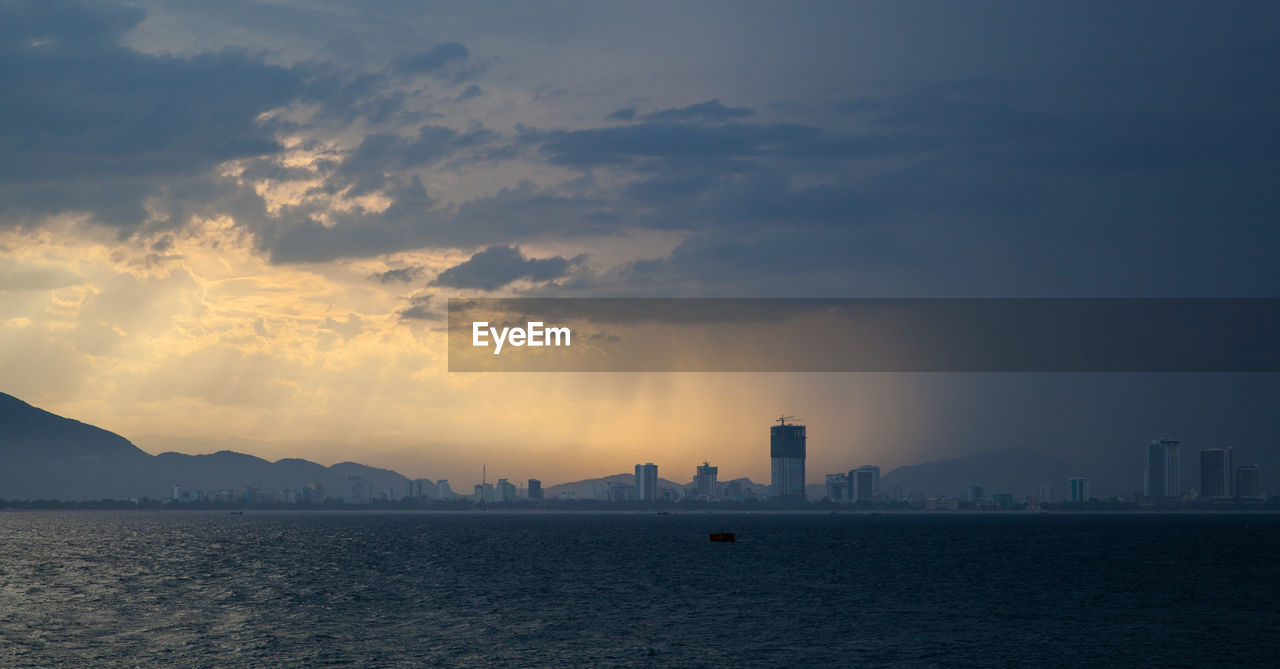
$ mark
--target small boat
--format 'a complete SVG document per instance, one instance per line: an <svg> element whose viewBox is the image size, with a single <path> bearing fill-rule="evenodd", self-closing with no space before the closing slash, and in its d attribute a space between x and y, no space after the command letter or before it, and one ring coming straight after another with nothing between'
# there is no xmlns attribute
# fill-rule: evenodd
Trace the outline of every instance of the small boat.
<svg viewBox="0 0 1280 669"><path fill-rule="evenodd" d="M244 511L232 511L228 514L231 515L243 515Z"/></svg>
<svg viewBox="0 0 1280 669"><path fill-rule="evenodd" d="M715 542L736 542L736 537L734 533L729 533L721 531L723 532L711 533L710 536L710 541Z"/></svg>

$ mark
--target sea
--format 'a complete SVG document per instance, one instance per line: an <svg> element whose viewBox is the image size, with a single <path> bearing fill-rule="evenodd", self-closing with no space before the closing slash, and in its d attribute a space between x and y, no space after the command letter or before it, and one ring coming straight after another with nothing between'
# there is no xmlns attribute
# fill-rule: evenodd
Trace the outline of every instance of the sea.
<svg viewBox="0 0 1280 669"><path fill-rule="evenodd" d="M898 514L441 512L247 512L237 516L224 512L0 511L0 667L222 666L517 667L677 666L682 667L1016 666L1272 666L1280 665L1280 514ZM710 542L710 532L734 532L736 542Z"/></svg>

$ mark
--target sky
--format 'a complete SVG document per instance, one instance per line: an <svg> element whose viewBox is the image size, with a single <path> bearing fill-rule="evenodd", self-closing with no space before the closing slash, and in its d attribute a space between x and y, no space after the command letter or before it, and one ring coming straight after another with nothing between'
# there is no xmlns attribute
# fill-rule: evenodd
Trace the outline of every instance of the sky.
<svg viewBox="0 0 1280 669"><path fill-rule="evenodd" d="M121 433L146 450L196 453L229 447L271 459L354 460L469 486L484 463L494 475L556 483L658 463L663 477L684 481L707 458L729 476L768 480L767 426L782 411L810 425L810 478L868 463L891 467L1012 445L1038 449L1114 475L1120 491L1140 487L1142 443L1157 436L1181 436L1191 449L1232 445L1259 461L1275 456L1271 411L1280 389L1272 375L448 374L442 321L448 297L509 296L772 297L1272 297L1280 295L1277 165L1280 129L1280 7L1266 2L1010 2L388 3L284 2L0 3L0 389L47 409Z"/></svg>

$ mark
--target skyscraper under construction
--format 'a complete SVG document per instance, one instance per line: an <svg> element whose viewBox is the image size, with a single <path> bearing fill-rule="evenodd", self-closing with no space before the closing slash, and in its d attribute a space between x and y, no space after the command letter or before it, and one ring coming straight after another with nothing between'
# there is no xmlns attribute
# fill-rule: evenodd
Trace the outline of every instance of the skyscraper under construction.
<svg viewBox="0 0 1280 669"><path fill-rule="evenodd" d="M777 420L779 424L771 427L770 433L771 475L770 494L774 499L797 502L805 500L806 427L802 425L789 424L785 421L795 418L790 416L782 416Z"/></svg>

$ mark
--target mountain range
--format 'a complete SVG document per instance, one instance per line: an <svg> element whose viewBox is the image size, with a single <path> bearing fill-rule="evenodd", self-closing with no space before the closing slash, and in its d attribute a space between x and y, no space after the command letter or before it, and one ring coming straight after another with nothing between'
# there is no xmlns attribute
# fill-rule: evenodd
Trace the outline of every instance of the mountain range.
<svg viewBox="0 0 1280 669"><path fill-rule="evenodd" d="M347 461L328 467L303 459L284 459L273 462L254 456L225 450L209 454L191 455L169 452L151 456L122 437L97 427L52 414L0 392L0 499L20 500L37 499L83 500L169 497L175 484L189 490L240 490L247 486L270 491L301 488L312 482L323 486L328 496L343 497L348 476L358 476L371 483L375 494L387 488L402 496L408 489L409 479L396 472Z"/></svg>

